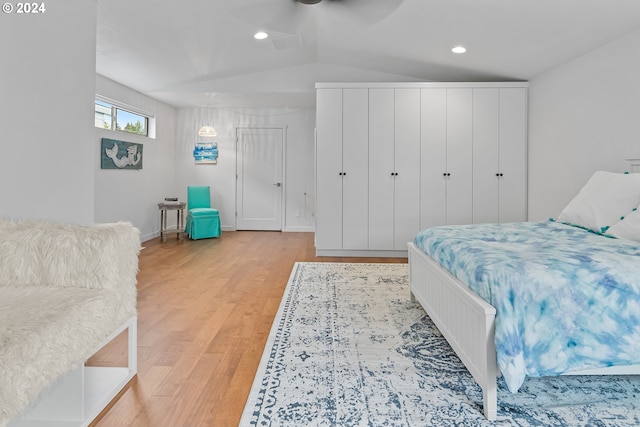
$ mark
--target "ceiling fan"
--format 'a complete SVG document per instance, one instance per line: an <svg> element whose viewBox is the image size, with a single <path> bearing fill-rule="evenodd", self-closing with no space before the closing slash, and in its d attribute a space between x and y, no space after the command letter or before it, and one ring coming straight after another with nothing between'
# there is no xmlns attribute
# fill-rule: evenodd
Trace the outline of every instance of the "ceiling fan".
<svg viewBox="0 0 640 427"><path fill-rule="evenodd" d="M250 7L234 8L236 16L244 21L259 25L269 30L288 32L296 32L295 28L302 22L309 19L321 19L317 16L345 17L369 26L382 20L391 14L399 7L403 0L271 0L269 1L255 2Z"/></svg>
<svg viewBox="0 0 640 427"><path fill-rule="evenodd" d="M322 2L326 4L328 3L332 3L331 7L340 7L351 12L356 13L362 17L367 17L369 21L376 22L382 19L390 14L401 4L403 0L293 0L294 3L300 3L306 5L314 5Z"/></svg>

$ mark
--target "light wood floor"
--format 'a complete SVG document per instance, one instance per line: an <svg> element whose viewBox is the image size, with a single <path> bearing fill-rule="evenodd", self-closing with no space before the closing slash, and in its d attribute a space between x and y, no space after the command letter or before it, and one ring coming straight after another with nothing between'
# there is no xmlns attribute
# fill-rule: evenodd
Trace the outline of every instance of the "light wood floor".
<svg viewBox="0 0 640 427"><path fill-rule="evenodd" d="M349 258L315 257L314 233L239 232L224 232L220 238L181 242L170 239L164 244L157 239L143 243L138 279L138 373L115 402L91 425L95 427L129 426L158 427L237 426L288 278L295 261L358 262L407 262L406 258ZM126 367L126 342L123 335L89 362Z"/></svg>

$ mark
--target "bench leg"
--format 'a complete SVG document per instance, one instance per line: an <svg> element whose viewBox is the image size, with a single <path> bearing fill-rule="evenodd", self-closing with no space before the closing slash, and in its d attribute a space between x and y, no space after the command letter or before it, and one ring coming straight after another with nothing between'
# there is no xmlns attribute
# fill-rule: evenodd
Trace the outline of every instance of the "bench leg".
<svg viewBox="0 0 640 427"><path fill-rule="evenodd" d="M137 374L137 317L132 317L119 328L110 335L96 351L103 347L124 331L128 331L128 367L120 367L87 366L83 364L64 375L43 391L37 399L26 410L22 416L10 422L7 427L33 426L34 421L43 426L49 425L56 426L61 425L77 427L85 427L89 425L128 383Z"/></svg>

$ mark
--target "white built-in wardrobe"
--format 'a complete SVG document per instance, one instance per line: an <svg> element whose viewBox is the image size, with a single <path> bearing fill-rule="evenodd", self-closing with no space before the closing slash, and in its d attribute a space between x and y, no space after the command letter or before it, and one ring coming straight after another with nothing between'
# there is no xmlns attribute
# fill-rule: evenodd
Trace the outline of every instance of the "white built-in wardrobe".
<svg viewBox="0 0 640 427"><path fill-rule="evenodd" d="M316 107L316 250L318 255L375 256L406 256L407 244L420 229L438 225L526 221L526 186L527 83L318 83Z"/></svg>

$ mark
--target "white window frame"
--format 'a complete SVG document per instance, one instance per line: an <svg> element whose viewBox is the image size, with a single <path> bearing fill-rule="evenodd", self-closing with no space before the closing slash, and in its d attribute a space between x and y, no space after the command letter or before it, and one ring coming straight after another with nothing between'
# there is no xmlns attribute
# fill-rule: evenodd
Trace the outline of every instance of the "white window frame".
<svg viewBox="0 0 640 427"><path fill-rule="evenodd" d="M124 132L133 135L137 135L150 138L155 139L156 129L156 121L155 116L151 113L110 98L97 94L95 95L94 110L97 101L101 101L112 106L111 119L111 128L104 128L111 131ZM147 135L130 132L116 128L116 115L114 109L122 110L131 113L141 116L146 118L146 127ZM96 128L103 128L98 126L96 121Z"/></svg>

